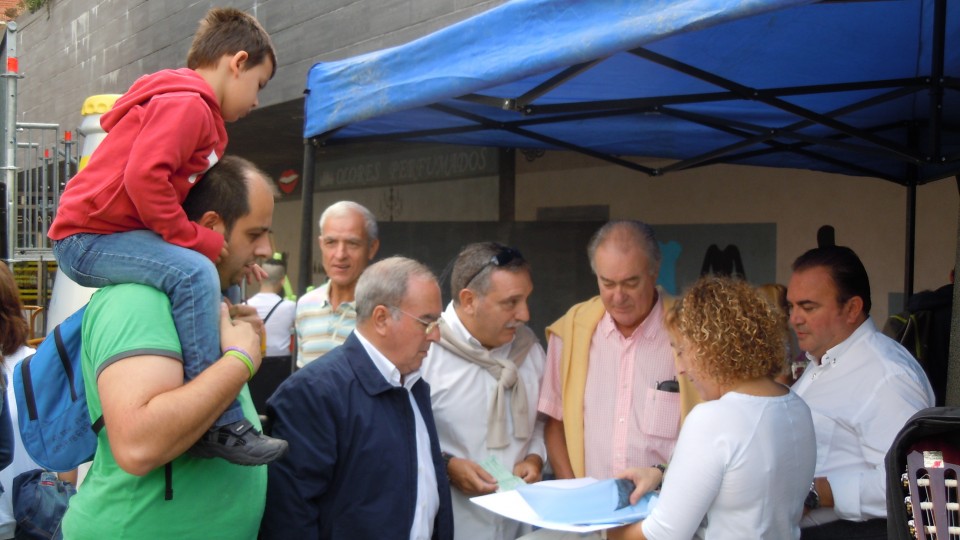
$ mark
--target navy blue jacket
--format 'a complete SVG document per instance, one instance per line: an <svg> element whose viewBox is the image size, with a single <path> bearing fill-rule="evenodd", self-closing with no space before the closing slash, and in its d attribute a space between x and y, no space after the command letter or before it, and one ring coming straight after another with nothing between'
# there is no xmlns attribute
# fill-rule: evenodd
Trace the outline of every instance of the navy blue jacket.
<svg viewBox="0 0 960 540"><path fill-rule="evenodd" d="M414 516L417 486L417 463L414 415L405 389L392 386L385 380L355 335L351 334L344 344L290 376L267 402L267 413L273 420L272 436L288 440L291 449L285 457L270 465L266 507L261 529L261 538L290 540L337 539L387 539L408 540ZM453 539L453 522L449 483L441 454L429 396L429 385L421 379L413 387L412 392L429 433L438 486L440 506L434 525L434 540Z"/></svg>

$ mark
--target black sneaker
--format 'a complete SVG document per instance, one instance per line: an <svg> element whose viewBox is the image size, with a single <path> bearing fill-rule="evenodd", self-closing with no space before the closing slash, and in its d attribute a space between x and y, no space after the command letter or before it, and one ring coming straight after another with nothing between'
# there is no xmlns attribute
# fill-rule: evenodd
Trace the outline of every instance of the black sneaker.
<svg viewBox="0 0 960 540"><path fill-rule="evenodd" d="M191 456L201 458L222 458L234 464L249 466L267 464L283 456L289 450L287 441L266 436L257 430L247 419L207 431L188 451Z"/></svg>

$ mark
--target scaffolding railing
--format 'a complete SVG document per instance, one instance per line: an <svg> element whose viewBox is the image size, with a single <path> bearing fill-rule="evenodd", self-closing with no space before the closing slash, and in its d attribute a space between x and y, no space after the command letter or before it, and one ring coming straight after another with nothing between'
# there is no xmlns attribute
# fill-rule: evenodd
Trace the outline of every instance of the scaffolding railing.
<svg viewBox="0 0 960 540"><path fill-rule="evenodd" d="M24 302L45 307L49 304L56 264L47 233L55 215L65 184L75 170L77 161L72 131L61 132L59 124L23 122L17 122L18 109L17 104L18 82L21 77L17 57L16 22L8 21L5 26L0 43L0 127L3 148L0 152L0 190L3 202L0 221L5 226L0 238L0 256L12 269Z"/></svg>
<svg viewBox="0 0 960 540"><path fill-rule="evenodd" d="M11 217L16 220L10 234L11 260L42 260L52 258L52 246L47 234L56 212L66 179L70 176L75 162L72 133L67 131L62 139L58 124L25 123L20 121L16 125L17 134L16 171L13 190L14 200Z"/></svg>

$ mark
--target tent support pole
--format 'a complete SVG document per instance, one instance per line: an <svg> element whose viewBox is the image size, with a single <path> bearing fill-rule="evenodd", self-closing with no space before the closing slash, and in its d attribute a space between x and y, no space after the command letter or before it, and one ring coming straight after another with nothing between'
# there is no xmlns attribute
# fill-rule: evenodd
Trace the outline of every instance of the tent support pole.
<svg viewBox="0 0 960 540"><path fill-rule="evenodd" d="M953 292L951 325L947 377L947 393L945 401L946 406L955 406L960 405L960 287L954 285ZM957 243L955 255L955 264L954 269L960 268L960 217L958 217L957 232ZM960 174L956 178L958 190L960 194Z"/></svg>
<svg viewBox="0 0 960 540"><path fill-rule="evenodd" d="M512 222L516 220L515 212L516 204L516 151L512 148L499 148L499 222Z"/></svg>
<svg viewBox="0 0 960 540"><path fill-rule="evenodd" d="M906 207L905 252L904 283L904 307L913 293L914 286L915 256L916 224L916 208L917 186L916 181L912 180L907 186Z"/></svg>
<svg viewBox="0 0 960 540"><path fill-rule="evenodd" d="M921 169L916 165L912 165L907 168L906 189L905 238L903 305L900 309L904 309L913 293L914 286L915 249L916 233L916 207L917 187ZM915 149L919 148L919 127L913 122L907 129L907 143L910 148Z"/></svg>
<svg viewBox="0 0 960 540"><path fill-rule="evenodd" d="M304 139L304 153L303 170L301 184L301 227L299 252L300 258L298 269L298 285L297 290L298 296L304 294L312 278L313 229L315 160L316 156L316 143L311 139Z"/></svg>

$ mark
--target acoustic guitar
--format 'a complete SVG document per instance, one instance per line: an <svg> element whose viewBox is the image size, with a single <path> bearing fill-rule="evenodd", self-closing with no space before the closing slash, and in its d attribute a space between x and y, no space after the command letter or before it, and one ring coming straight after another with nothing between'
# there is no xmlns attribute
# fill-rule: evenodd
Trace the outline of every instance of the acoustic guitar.
<svg viewBox="0 0 960 540"><path fill-rule="evenodd" d="M958 476L960 476L960 466L945 461L941 451L926 451L913 450L907 456L907 470L902 476L902 484L908 495L904 500L908 515L913 518L908 522L911 534L918 540L960 540L960 496L958 496Z"/></svg>

